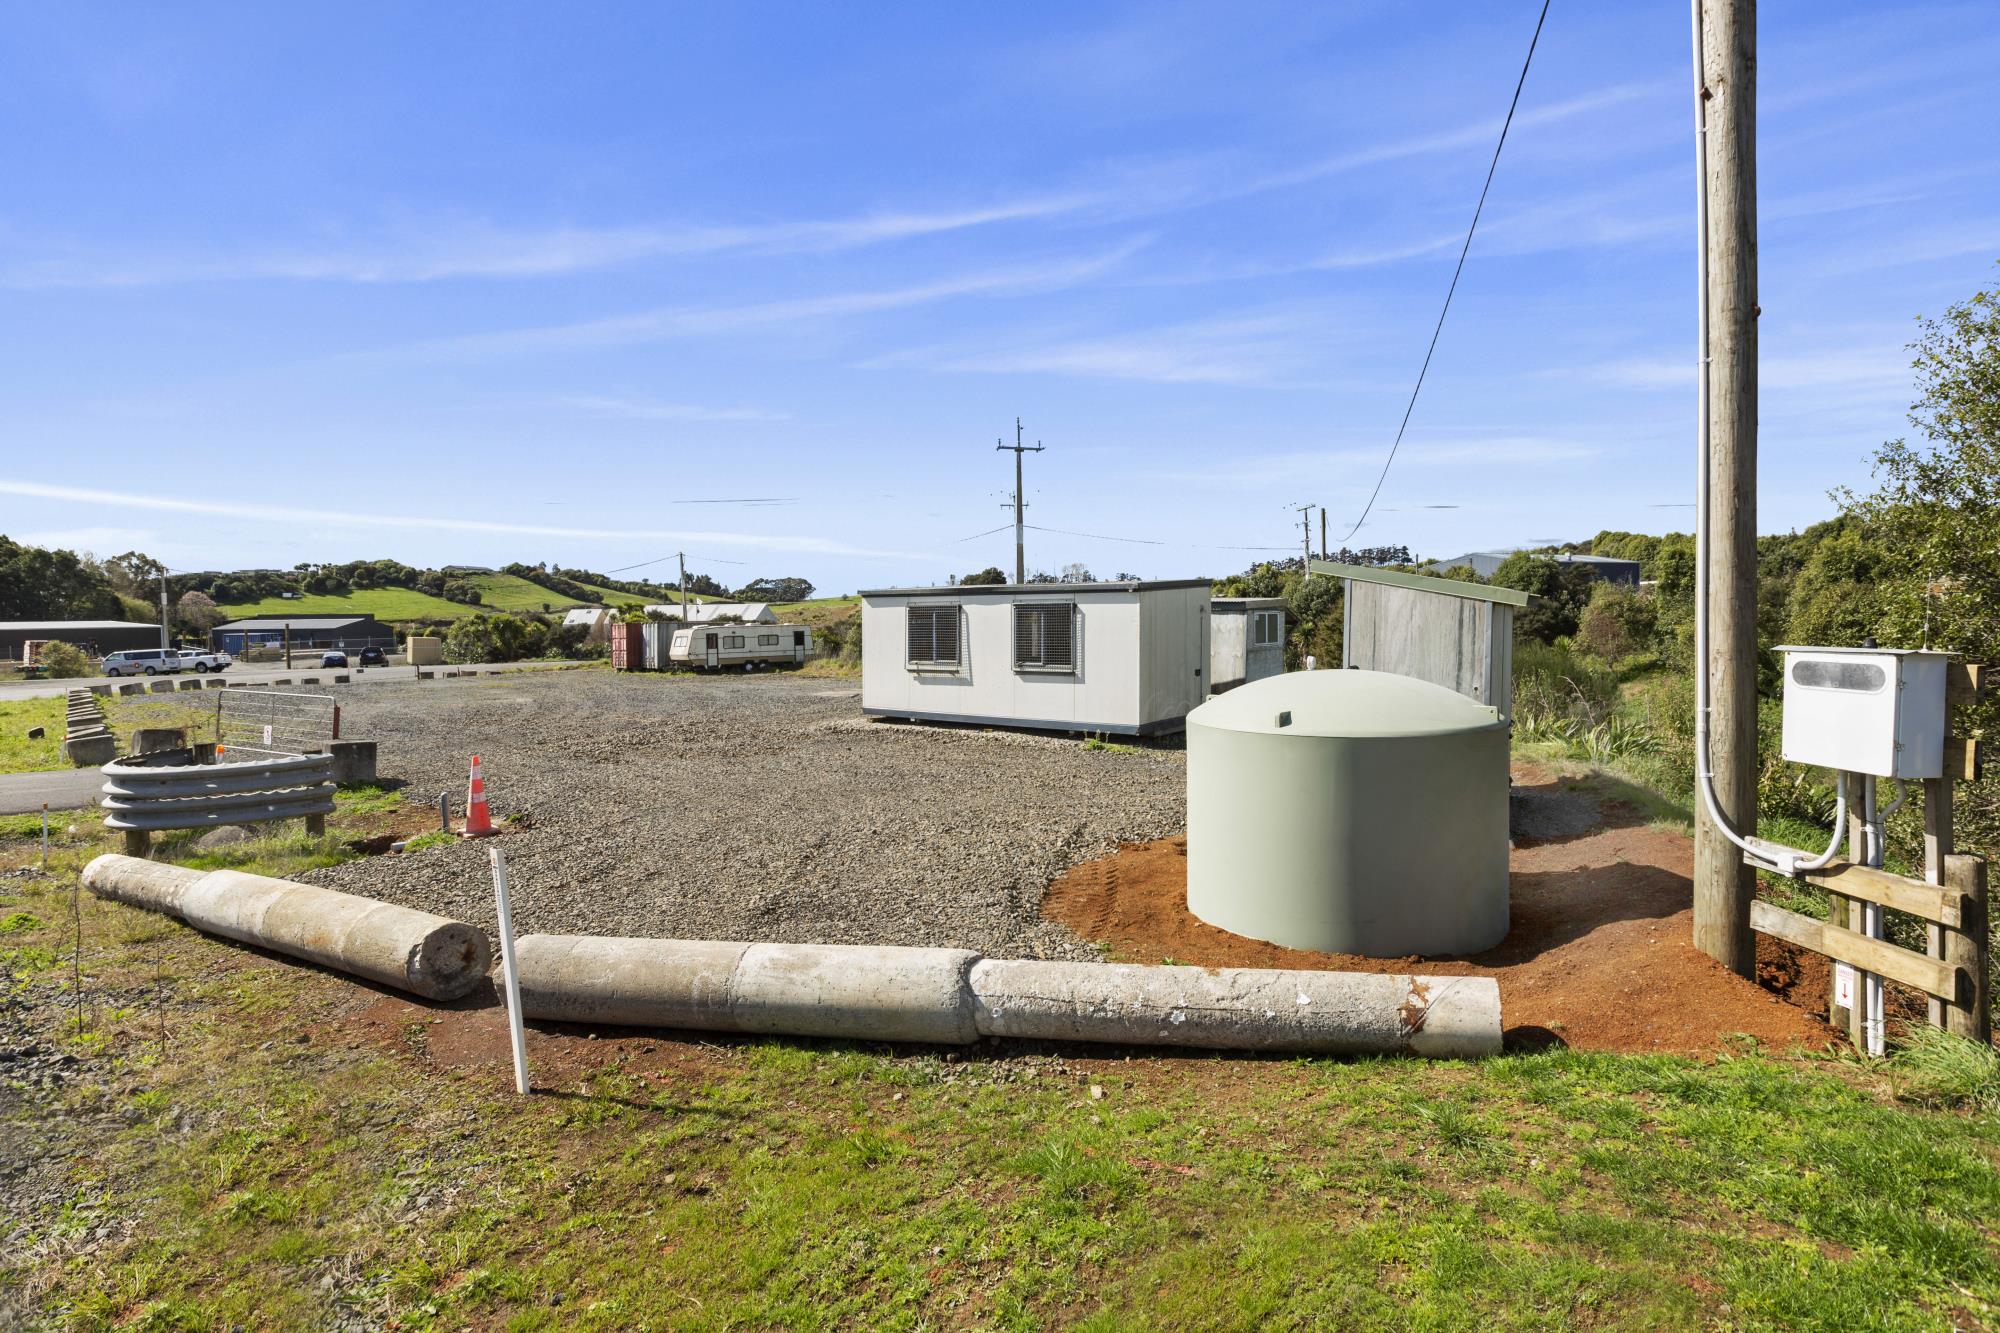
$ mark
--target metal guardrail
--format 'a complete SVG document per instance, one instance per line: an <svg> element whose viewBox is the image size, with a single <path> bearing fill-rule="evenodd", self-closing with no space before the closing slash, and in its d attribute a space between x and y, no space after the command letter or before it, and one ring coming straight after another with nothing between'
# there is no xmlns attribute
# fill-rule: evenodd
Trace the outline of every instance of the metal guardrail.
<svg viewBox="0 0 2000 1333"><path fill-rule="evenodd" d="M167 758L193 754L183 751L150 755L151 762L123 760L104 765L103 807L106 827L141 834L164 830L213 827L299 817L315 822L334 811L334 758L327 754L285 756L209 764L164 762Z"/></svg>

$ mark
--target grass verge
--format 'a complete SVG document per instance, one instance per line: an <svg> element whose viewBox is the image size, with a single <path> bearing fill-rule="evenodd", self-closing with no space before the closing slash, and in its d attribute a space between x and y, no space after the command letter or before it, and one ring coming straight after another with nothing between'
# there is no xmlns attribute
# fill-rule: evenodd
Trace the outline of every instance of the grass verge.
<svg viewBox="0 0 2000 1333"><path fill-rule="evenodd" d="M70 766L61 751L66 705L64 696L55 696L0 701L0 774L57 770ZM27 732L37 726L43 727L45 734L40 738L29 739Z"/></svg>

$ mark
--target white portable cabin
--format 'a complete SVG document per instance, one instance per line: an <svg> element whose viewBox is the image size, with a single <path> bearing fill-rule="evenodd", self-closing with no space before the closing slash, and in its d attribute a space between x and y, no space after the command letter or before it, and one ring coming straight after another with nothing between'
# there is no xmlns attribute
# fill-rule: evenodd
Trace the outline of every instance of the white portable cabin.
<svg viewBox="0 0 2000 1333"><path fill-rule="evenodd" d="M1220 693L1246 683L1284 672L1285 602L1281 597L1251 598L1214 598L1211 604L1210 692Z"/></svg>
<svg viewBox="0 0 2000 1333"><path fill-rule="evenodd" d="M1311 573L1337 576L1343 580L1343 654L1345 666L1409 676L1441 685L1497 710L1502 719L1512 720L1511 680L1514 612L1532 601L1531 595L1514 589L1316 560L1310 564Z"/></svg>
<svg viewBox="0 0 2000 1333"><path fill-rule="evenodd" d="M862 705L866 715L1111 734L1142 735L1182 730L1186 714L1206 698L1211 586L1205 579L1074 584L983 585L862 591L863 669Z"/></svg>
<svg viewBox="0 0 2000 1333"><path fill-rule="evenodd" d="M765 665L803 665L814 651L811 632L807 627L764 622L690 625L677 621L651 621L644 626L644 665L647 670L665 670L676 665L704 669L743 668Z"/></svg>

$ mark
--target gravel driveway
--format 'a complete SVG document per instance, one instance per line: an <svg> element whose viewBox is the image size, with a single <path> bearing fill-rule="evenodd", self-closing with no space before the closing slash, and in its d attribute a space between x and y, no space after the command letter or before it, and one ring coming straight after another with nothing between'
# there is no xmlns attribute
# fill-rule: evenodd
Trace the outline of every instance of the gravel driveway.
<svg viewBox="0 0 2000 1333"><path fill-rule="evenodd" d="M341 690L345 735L378 741L380 775L407 780L406 803L420 804L449 788L461 807L469 755L480 754L495 817L524 811L533 827L504 837L517 932L958 946L1010 957L1095 958L1098 949L1040 916L1041 895L1055 875L1118 844L1178 833L1184 822L1184 761L1179 749L1091 750L1075 739L873 723L860 718L858 684L790 676L702 677L585 671L444 685L419 683ZM492 926L492 898L484 844L362 859L300 878Z"/></svg>

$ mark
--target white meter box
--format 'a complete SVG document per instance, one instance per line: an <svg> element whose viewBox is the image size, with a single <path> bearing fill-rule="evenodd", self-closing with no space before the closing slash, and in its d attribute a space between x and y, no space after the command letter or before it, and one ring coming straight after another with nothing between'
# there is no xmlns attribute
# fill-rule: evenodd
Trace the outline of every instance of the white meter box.
<svg viewBox="0 0 2000 1333"><path fill-rule="evenodd" d="M1782 756L1789 761L1843 771L1912 780L1941 777L1946 726L1945 675L1949 654L1906 650L1783 646L1784 666Z"/></svg>

